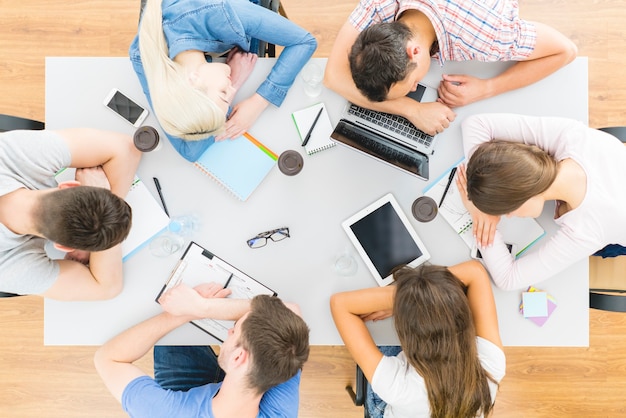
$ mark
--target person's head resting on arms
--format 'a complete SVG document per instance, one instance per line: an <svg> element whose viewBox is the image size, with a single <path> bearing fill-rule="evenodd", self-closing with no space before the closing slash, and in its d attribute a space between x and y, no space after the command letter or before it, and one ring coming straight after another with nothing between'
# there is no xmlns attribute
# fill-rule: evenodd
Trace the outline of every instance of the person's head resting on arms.
<svg viewBox="0 0 626 418"><path fill-rule="evenodd" d="M504 141L493 140L479 145L471 156L466 168L467 188L468 199L483 213L497 216L506 215L524 217L538 217L541 213L546 199L545 194L555 182L558 172L558 163L553 157L543 150L536 146Z"/></svg>
<svg viewBox="0 0 626 418"><path fill-rule="evenodd" d="M162 28L162 0L149 0L144 8L139 31L139 46L146 78L149 87L153 110L162 127L168 134L189 141L201 140L223 132L227 112L234 93L230 80L230 66L222 63L210 63L203 59L195 62L194 65L183 65L169 58L168 47Z"/></svg>
<svg viewBox="0 0 626 418"><path fill-rule="evenodd" d="M53 242L57 248L66 251L76 250L93 251L101 251L106 250L120 243L127 237L131 227L132 215L131 208L124 200L105 188L88 186L82 186L75 182L60 183L59 188L47 190L40 194L33 210L33 226L39 235Z"/></svg>
<svg viewBox="0 0 626 418"><path fill-rule="evenodd" d="M474 417L481 414L488 416L493 406L488 381L493 379L483 368L478 357L476 342L476 333L464 284L444 266L424 265L417 268L402 267L393 273L396 284L393 312L394 324L403 351L409 363L424 378L432 417Z"/></svg>
<svg viewBox="0 0 626 418"><path fill-rule="evenodd" d="M221 347L218 362L227 375L237 374L245 380L247 388L259 395L261 395L272 387L288 380L301 370L309 355L309 328L301 317L291 310L278 298L265 295L255 296L251 303L251 310L238 320L233 328L229 331L229 336Z"/></svg>
<svg viewBox="0 0 626 418"><path fill-rule="evenodd" d="M413 33L407 25L400 21L375 24L367 28L360 33L352 47L348 57L353 80L356 86L363 95L372 102L379 102L404 96L411 91L415 91L419 82L427 74L430 64L429 50L421 47L418 41L419 36Z"/></svg>

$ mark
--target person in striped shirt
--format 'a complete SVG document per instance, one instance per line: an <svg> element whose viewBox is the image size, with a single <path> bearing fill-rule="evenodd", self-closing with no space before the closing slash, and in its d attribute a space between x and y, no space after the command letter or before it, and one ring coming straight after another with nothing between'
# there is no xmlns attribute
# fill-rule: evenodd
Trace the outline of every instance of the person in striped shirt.
<svg viewBox="0 0 626 418"><path fill-rule="evenodd" d="M339 32L327 63L324 84L355 104L372 109L404 116L416 126L429 134L441 133L455 118L453 108L465 105L531 84L547 76L573 60L578 52L573 42L555 29L543 24L520 19L517 0L361 0ZM482 79L468 75L444 74L438 88L439 100L432 103L420 103L405 97L428 72L433 57L442 66L448 61L519 61L491 79Z"/></svg>

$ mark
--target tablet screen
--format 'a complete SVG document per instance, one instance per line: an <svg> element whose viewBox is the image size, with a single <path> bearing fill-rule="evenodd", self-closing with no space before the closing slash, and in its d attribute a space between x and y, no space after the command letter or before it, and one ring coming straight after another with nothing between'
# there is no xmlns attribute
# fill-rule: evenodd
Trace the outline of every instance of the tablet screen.
<svg viewBox="0 0 626 418"><path fill-rule="evenodd" d="M422 256L422 252L389 201L378 208L354 223L350 227L380 276L384 278L390 275L392 270L399 265L408 264Z"/></svg>

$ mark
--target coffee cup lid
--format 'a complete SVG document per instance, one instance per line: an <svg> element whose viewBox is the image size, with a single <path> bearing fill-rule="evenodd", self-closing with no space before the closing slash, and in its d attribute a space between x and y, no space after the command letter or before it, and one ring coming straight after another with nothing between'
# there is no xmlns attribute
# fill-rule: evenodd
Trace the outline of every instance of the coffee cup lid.
<svg viewBox="0 0 626 418"><path fill-rule="evenodd" d="M158 146L159 142L159 135L156 129L150 126L143 126L136 130L134 137L134 143L137 148L138 149L144 152L148 152L154 150Z"/></svg>
<svg viewBox="0 0 626 418"><path fill-rule="evenodd" d="M414 201L412 205L412 213L415 218L416 219L421 222L428 222L435 218L438 212L437 204L433 199L427 196L421 196Z"/></svg>
<svg viewBox="0 0 626 418"><path fill-rule="evenodd" d="M291 176L298 174L302 170L304 162L301 154L294 150L287 150L280 154L278 161L278 165L279 169L283 174Z"/></svg>

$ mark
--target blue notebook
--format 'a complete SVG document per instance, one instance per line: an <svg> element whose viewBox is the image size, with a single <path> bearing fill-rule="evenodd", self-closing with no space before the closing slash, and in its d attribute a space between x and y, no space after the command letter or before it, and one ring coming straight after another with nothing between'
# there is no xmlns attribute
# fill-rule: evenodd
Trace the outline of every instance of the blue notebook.
<svg viewBox="0 0 626 418"><path fill-rule="evenodd" d="M216 180L239 199L245 201L264 179L276 163L278 156L263 144L247 133L236 139L216 142L203 153L194 164L203 172Z"/></svg>

